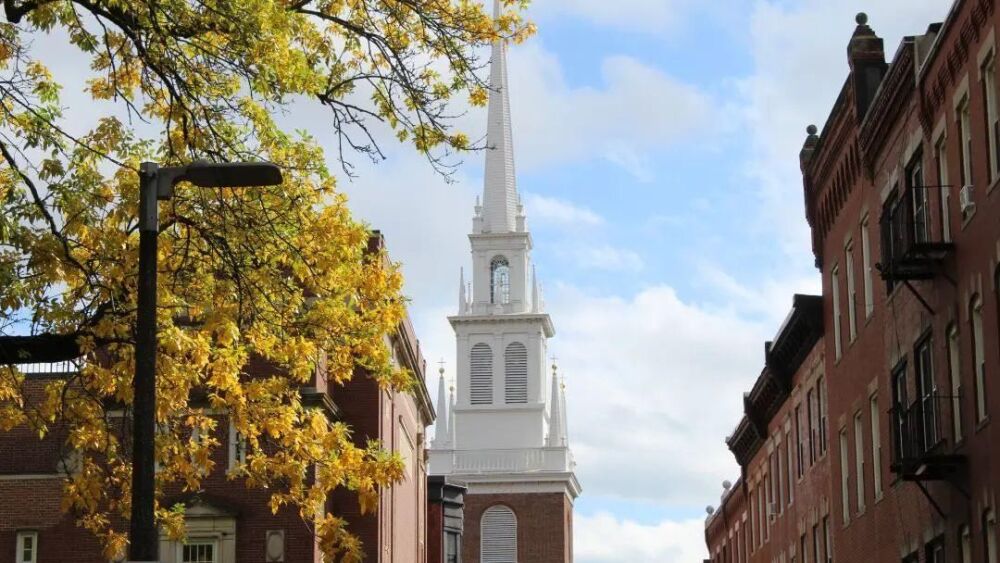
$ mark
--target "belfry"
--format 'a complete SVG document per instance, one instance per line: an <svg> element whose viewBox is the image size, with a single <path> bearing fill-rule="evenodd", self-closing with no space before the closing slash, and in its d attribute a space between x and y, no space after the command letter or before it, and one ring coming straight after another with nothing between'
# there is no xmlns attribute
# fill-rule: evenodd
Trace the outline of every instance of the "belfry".
<svg viewBox="0 0 1000 563"><path fill-rule="evenodd" d="M547 342L556 332L544 306L531 258L532 241L516 186L505 45L499 41L492 46L487 141L483 195L475 206L470 239L472 259L471 283L461 272L457 314L448 318L456 334L456 387L447 394L443 372L439 384L436 432L430 451L430 474L446 476L466 484L463 544L461 548L462 563L568 563L572 561L572 504L581 491L568 442L564 388L554 365L550 374L546 368ZM495 15L499 15L499 0L494 0Z"/></svg>

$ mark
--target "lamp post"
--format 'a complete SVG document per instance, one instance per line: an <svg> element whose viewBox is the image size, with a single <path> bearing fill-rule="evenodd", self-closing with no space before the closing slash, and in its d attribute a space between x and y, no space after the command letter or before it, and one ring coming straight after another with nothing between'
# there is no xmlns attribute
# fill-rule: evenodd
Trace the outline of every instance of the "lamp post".
<svg viewBox="0 0 1000 563"><path fill-rule="evenodd" d="M216 163L197 161L185 166L159 167L156 163L145 162L140 165L140 194L139 223L140 235L138 297L136 332L133 419L133 459L131 515L129 533L129 561L136 562L158 562L159 539L154 517L155 493L155 377L157 338L156 317L157 295L157 239L159 227L158 201L171 199L177 182L186 181L200 187L246 187L276 185L282 182L282 170L272 163Z"/></svg>

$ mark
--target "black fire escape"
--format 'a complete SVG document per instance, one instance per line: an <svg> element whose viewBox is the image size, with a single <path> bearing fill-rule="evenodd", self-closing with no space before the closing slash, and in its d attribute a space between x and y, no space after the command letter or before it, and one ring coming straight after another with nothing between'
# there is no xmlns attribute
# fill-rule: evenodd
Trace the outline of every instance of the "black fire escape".
<svg viewBox="0 0 1000 563"><path fill-rule="evenodd" d="M933 498L927 488L927 482L948 482L967 498L970 494L960 486L960 472L966 461L965 455L955 453L955 443L944 438L943 427L947 428L950 417L955 415L953 397L940 395L935 392L927 395L906 406L895 404L891 411L893 447L890 469L903 480L914 482L934 508L942 517L946 516L940 505Z"/></svg>
<svg viewBox="0 0 1000 563"><path fill-rule="evenodd" d="M911 291L925 308L933 314L933 309L912 285L912 281L931 280L943 273L942 264L953 250L953 243L945 241L941 219L941 200L930 190L939 186L929 186L915 185L906 189L900 194L894 194L885 205L880 221L882 249L882 261L877 265L882 277L890 285L901 282Z"/></svg>

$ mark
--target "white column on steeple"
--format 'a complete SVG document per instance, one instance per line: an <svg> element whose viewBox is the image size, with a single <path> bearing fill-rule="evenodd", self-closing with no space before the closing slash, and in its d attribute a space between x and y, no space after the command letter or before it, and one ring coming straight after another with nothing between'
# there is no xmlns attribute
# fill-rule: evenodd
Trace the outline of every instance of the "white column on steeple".
<svg viewBox="0 0 1000 563"><path fill-rule="evenodd" d="M532 264L532 310L534 313L538 313L542 311L536 268Z"/></svg>
<svg viewBox="0 0 1000 563"><path fill-rule="evenodd" d="M444 368L442 364L439 370L439 385L436 409L438 417L436 422L435 431L435 436L432 447L446 449L451 446L449 411L450 406L446 401L446 385L444 375Z"/></svg>
<svg viewBox="0 0 1000 563"><path fill-rule="evenodd" d="M487 147L485 168L483 214L482 228L484 232L514 232L517 227L517 213L518 201L514 165L506 57L506 46L503 40L498 40L492 46L488 109ZM494 0L494 17L500 16L500 0Z"/></svg>
<svg viewBox="0 0 1000 563"><path fill-rule="evenodd" d="M565 426L565 421L562 411L564 407L559 379L557 373L557 367L553 364L552 384L551 395L551 405L549 421L549 432L546 445L550 447L562 447L566 445Z"/></svg>
<svg viewBox="0 0 1000 563"><path fill-rule="evenodd" d="M468 307L468 301L466 291L466 284L464 278L464 268L460 268L460 284L459 301L459 305L458 314L466 314Z"/></svg>
<svg viewBox="0 0 1000 563"><path fill-rule="evenodd" d="M453 415L448 422L448 434L449 442L452 446L456 444L455 427L455 418ZM450 409L454 415L455 403L455 390L454 386L450 386Z"/></svg>

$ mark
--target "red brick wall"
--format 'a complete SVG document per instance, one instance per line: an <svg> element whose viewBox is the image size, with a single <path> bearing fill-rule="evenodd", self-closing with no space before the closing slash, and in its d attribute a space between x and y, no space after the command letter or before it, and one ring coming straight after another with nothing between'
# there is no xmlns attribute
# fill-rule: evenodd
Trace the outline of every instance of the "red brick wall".
<svg viewBox="0 0 1000 563"><path fill-rule="evenodd" d="M572 552L566 548L571 545L572 515L572 505L567 496L560 493L532 493L528 494L465 494L465 521L462 552L463 561L467 563L479 562L480 556L480 523L483 512L492 506L500 504L509 507L517 517L518 563L572 563Z"/></svg>

